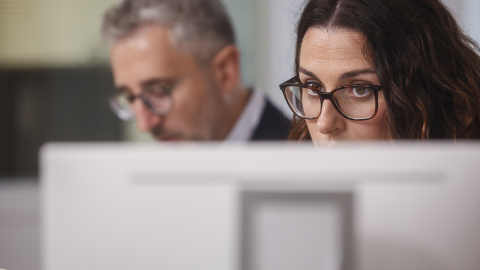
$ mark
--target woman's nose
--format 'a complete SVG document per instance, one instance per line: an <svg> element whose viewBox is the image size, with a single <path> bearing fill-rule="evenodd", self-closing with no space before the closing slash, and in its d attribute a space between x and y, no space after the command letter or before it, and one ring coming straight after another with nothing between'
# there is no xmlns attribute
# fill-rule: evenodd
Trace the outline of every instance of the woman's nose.
<svg viewBox="0 0 480 270"><path fill-rule="evenodd" d="M345 122L346 119L337 111L333 105L330 100L324 100L322 106L321 112L318 118L316 124L318 131L322 134L327 134L344 131L346 127Z"/></svg>

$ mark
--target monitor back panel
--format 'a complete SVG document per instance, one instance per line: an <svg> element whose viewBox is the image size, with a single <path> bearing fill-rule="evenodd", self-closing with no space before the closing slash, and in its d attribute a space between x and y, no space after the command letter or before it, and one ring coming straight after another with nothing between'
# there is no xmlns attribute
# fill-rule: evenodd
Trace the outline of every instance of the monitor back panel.
<svg viewBox="0 0 480 270"><path fill-rule="evenodd" d="M271 144L230 147L209 144L137 145L113 143L109 144L49 144L41 151L42 225L42 265L44 270L77 269L225 269L229 270L336 269L480 269L480 145L408 144L391 145L385 144L347 145L316 150L308 146L292 146Z"/></svg>

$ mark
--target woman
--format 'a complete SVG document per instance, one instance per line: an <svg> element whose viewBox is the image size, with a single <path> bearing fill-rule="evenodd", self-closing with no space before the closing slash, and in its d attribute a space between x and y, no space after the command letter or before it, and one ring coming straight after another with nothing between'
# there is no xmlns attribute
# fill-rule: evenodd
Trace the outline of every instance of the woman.
<svg viewBox="0 0 480 270"><path fill-rule="evenodd" d="M445 6L437 0L310 0L305 7L298 24L296 50L296 76L280 86L291 109L296 114L290 140L312 140L317 144L331 144L341 140L402 139L426 139L447 138L451 139L480 138L480 59L477 45L463 33Z"/></svg>

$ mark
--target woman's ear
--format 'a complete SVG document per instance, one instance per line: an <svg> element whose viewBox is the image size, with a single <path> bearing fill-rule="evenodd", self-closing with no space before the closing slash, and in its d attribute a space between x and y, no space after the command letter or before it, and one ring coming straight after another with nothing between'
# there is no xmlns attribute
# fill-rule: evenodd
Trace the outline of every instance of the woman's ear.
<svg viewBox="0 0 480 270"><path fill-rule="evenodd" d="M217 83L222 93L228 93L232 92L235 88L239 87L240 77L240 52L235 45L229 45L224 47L221 51L217 53L212 62L213 73L215 77Z"/></svg>

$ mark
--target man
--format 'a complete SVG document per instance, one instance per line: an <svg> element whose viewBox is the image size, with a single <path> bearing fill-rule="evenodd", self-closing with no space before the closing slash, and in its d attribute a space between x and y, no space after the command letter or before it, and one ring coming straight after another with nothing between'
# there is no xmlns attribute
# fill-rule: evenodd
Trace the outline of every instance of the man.
<svg viewBox="0 0 480 270"><path fill-rule="evenodd" d="M105 13L102 29L103 38L111 45L111 61L117 93L110 103L113 109L122 120L135 119L139 130L151 133L156 140L163 141L194 140L236 141L259 140L277 140L286 139L290 128L290 121L258 92L242 86L240 71L240 53L236 45L231 23L222 4L217 0L125 0Z"/></svg>

